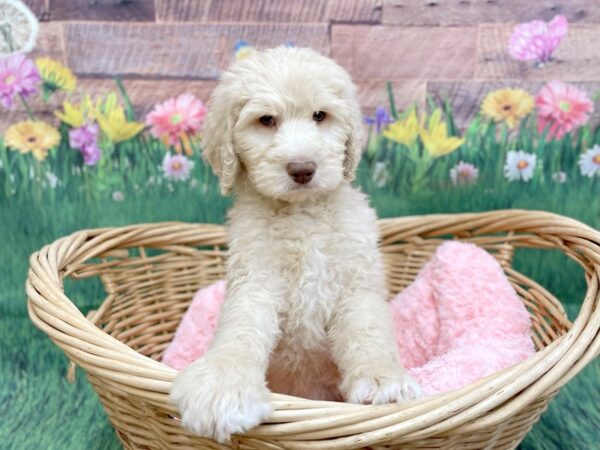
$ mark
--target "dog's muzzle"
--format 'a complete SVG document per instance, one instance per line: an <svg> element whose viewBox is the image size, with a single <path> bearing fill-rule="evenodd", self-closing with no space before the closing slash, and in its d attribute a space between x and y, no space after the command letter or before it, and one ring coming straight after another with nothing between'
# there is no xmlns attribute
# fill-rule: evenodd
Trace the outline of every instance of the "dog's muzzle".
<svg viewBox="0 0 600 450"><path fill-rule="evenodd" d="M301 184L306 184L310 182L316 170L316 164L313 162L303 162L301 163L289 163L286 168L288 174L296 183Z"/></svg>

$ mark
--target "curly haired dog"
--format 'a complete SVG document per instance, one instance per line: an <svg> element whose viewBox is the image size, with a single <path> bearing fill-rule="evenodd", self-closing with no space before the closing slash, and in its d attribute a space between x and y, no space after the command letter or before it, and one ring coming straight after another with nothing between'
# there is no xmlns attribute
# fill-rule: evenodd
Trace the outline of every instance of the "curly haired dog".
<svg viewBox="0 0 600 450"><path fill-rule="evenodd" d="M421 389L399 363L392 324L386 301L387 296L375 214L366 197L351 185L361 154L362 124L356 89L349 76L339 65L311 50L281 47L256 53L233 64L213 93L205 126L205 158L219 177L222 194L235 193L236 201L229 215L228 232L227 293L213 342L206 353L177 376L170 397L179 408L184 426L197 433L221 441L257 425L272 412L269 390L314 399L332 399L377 404L415 399L421 395Z"/></svg>

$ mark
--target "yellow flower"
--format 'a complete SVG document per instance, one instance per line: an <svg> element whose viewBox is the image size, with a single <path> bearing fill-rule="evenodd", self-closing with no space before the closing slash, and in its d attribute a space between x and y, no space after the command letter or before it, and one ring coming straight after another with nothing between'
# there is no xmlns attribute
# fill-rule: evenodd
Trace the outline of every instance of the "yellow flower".
<svg viewBox="0 0 600 450"><path fill-rule="evenodd" d="M55 111L55 115L63 122L74 128L78 128L82 126L87 122L97 120L103 133L114 143L118 143L131 138L140 132L145 126L139 122L127 122L123 108L117 104L117 95L113 91L104 98L99 96L94 100L87 94L81 103L77 104L73 104L67 101L63 102L63 111Z"/></svg>
<svg viewBox="0 0 600 450"><path fill-rule="evenodd" d="M178 135L178 141L174 147L177 154L181 154L182 149L189 158L193 155L192 141L188 135L188 134L182 131ZM171 142L168 135L166 133L161 139L166 148L170 148Z"/></svg>
<svg viewBox="0 0 600 450"><path fill-rule="evenodd" d="M67 101L63 101L63 112L57 111L53 112L58 119L74 128L78 128L84 125L87 116L82 103L76 105L71 103Z"/></svg>
<svg viewBox="0 0 600 450"><path fill-rule="evenodd" d="M7 146L22 153L32 152L35 157L39 160L44 160L50 149L58 145L60 141L60 134L55 128L45 122L28 120L12 125L7 131L5 135L5 142Z"/></svg>
<svg viewBox="0 0 600 450"><path fill-rule="evenodd" d="M119 106L116 106L110 111L97 114L97 119L101 129L114 144L130 139L143 130L144 124L136 122L130 122L126 120L125 114L123 108Z"/></svg>
<svg viewBox="0 0 600 450"><path fill-rule="evenodd" d="M244 59L256 52L256 51L253 47L249 46L245 46L241 48L235 53L235 56L238 61L239 60Z"/></svg>
<svg viewBox="0 0 600 450"><path fill-rule="evenodd" d="M427 128L422 127L420 131L420 136L424 146L432 157L436 158L453 152L463 144L465 140L457 137L452 137L448 136L446 123L441 120L442 111L438 107L430 117Z"/></svg>
<svg viewBox="0 0 600 450"><path fill-rule="evenodd" d="M103 113L108 114L115 109L118 105L118 100L116 92L110 92L106 97L106 98L103 102L101 97L97 97L97 103L94 111L98 112L98 111Z"/></svg>
<svg viewBox="0 0 600 450"><path fill-rule="evenodd" d="M99 114L108 114L117 107L117 98L116 93L112 92L104 99L100 96L96 97L95 101L86 93L82 102L78 104L74 104L67 101L63 101L63 112L59 111L55 111L55 116L65 123L74 128L78 128L82 126L86 123L96 119Z"/></svg>
<svg viewBox="0 0 600 450"><path fill-rule="evenodd" d="M68 92L74 91L76 86L76 78L70 69L64 66L57 61L49 58L37 58L35 62L39 72L43 80L43 91L50 95L55 91L60 90Z"/></svg>
<svg viewBox="0 0 600 450"><path fill-rule="evenodd" d="M419 124L415 110L413 109L405 118L397 121L392 124L385 130L383 132L384 137L393 141L409 146L416 140L419 135L420 124Z"/></svg>
<svg viewBox="0 0 600 450"><path fill-rule="evenodd" d="M509 88L494 91L488 94L483 101L481 109L482 113L487 117L497 122L505 121L510 129L514 128L519 122L523 118L533 110L534 106L534 98L528 93L521 89L514 89Z"/></svg>

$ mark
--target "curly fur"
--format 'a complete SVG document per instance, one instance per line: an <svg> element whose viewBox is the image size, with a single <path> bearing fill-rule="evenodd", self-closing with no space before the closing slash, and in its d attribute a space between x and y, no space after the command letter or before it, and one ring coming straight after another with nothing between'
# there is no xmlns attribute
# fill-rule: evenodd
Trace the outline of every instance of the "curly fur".
<svg viewBox="0 0 600 450"><path fill-rule="evenodd" d="M316 399L335 399L363 403L383 403L401 401L421 396L420 388L407 374L398 359L391 319L385 302L387 297L375 215L365 195L351 186L361 154L362 134L361 116L355 87L347 73L331 60L307 49L278 48L256 53L232 66L213 93L205 128L205 157L219 177L223 194L234 193L237 199L229 215L228 231L229 249L226 298L211 347L202 357L179 374L170 395L182 413L183 425L198 433L224 442L231 434L244 432L263 421L272 410L268 395L272 391ZM286 173L287 163L313 161L318 168L309 184L299 185ZM274 116L277 126L267 128L257 120L264 115ZM324 111L328 115L321 123L313 120L314 111Z"/></svg>

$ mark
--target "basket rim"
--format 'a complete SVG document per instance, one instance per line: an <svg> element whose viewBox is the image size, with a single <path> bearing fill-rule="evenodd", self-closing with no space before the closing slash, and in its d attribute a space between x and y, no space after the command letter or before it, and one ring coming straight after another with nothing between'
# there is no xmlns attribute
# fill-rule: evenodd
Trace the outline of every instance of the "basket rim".
<svg viewBox="0 0 600 450"><path fill-rule="evenodd" d="M501 422L541 397L550 397L600 352L600 232L574 219L544 211L510 209L475 213L422 215L380 219L381 244L455 234L472 237L489 233L513 232L531 236L530 246L516 241L518 247L558 248L579 262L585 270L588 288L579 313L568 332L523 362L457 390L407 404L374 406L310 400L273 393L274 412L264 424L247 433L246 438L273 439L291 449L328 449L355 448L393 439L395 444L450 431L470 433ZM219 224L176 222L154 223L82 230L61 238L32 254L26 285L29 315L34 323L78 365L91 375L116 388L132 394L174 415L179 414L168 398L170 386L178 372L160 362L140 354L98 328L82 314L63 292L62 277L70 274L74 265L122 245L134 247L149 243L155 246L170 244L220 246L226 243L225 227Z"/></svg>

